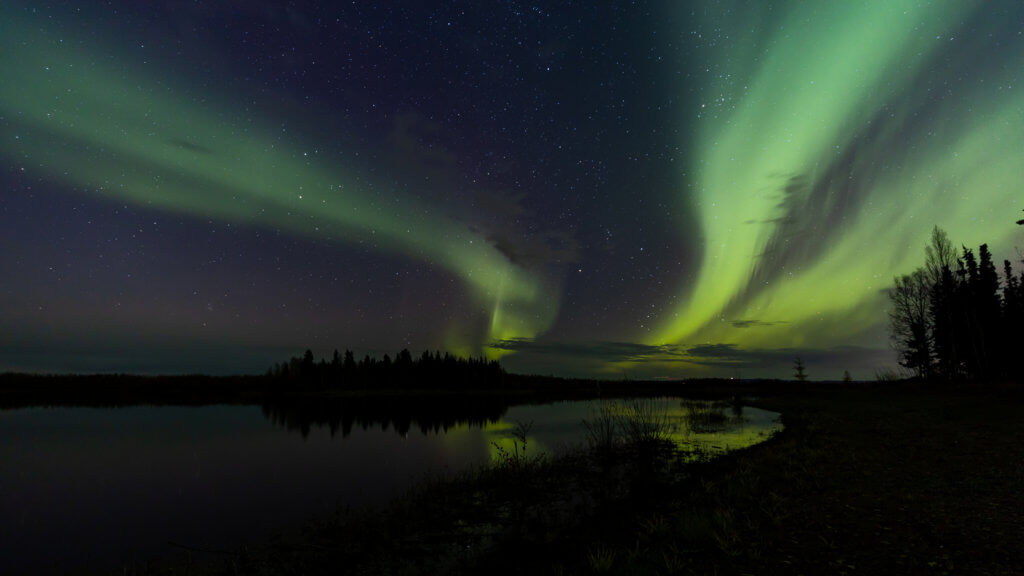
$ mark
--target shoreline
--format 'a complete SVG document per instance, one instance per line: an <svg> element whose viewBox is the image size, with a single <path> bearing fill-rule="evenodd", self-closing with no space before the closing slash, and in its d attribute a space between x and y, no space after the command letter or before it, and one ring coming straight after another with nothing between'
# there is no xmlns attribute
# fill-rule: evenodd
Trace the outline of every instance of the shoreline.
<svg viewBox="0 0 1024 576"><path fill-rule="evenodd" d="M1024 423L1015 417L1024 395L1023 387L933 389L880 387L834 388L760 398L751 405L780 412L786 429L764 443L703 462L682 465L665 452L619 454L603 468L598 459L578 453L534 469L512 473L499 467L463 477L426 481L386 508L319 518L301 532L219 562L190 566L188 574L230 574L232 569L259 574L334 574L342 567L364 573L539 574L633 573L637 574L964 573L1014 574L1018 568L1016 547L1024 532L1019 513L1024 485ZM180 574L171 567L136 574Z"/></svg>
<svg viewBox="0 0 1024 576"><path fill-rule="evenodd" d="M1024 539L1024 524L1018 513L1024 504L1024 423L1017 414L1024 400L1024 386L1018 383L935 385L920 382L847 384L810 382L712 387L676 387L675 396L748 397L743 404L782 413L783 431L763 443L700 462L685 462L678 451L633 448L602 455L582 450L549 461L511 461L450 477L424 479L389 505L357 510L330 510L278 538L234 551L187 550L148 563L124 566L118 574L327 574L344 569L363 573L542 574L633 573L639 574L946 573L951 572L1013 574L1017 570L1016 543ZM395 389L384 396L404 395Z"/></svg>
<svg viewBox="0 0 1024 576"><path fill-rule="evenodd" d="M426 397L466 396L473 397L503 397L513 400L534 398L541 402L595 398L649 397L663 395L710 399L740 397L785 395L823 387L831 388L889 386L870 382L846 383L835 381L798 382L778 380L697 379L665 381L623 380L611 381L572 379L544 376L506 374L499 384L483 383L477 387L400 386L388 387L332 387L317 389L271 387L272 380L263 375L223 376L189 375L154 376L122 374L50 375L11 373L0 373L0 409L10 409L47 406L120 406L145 405L257 404L278 399L332 399L405 396Z"/></svg>

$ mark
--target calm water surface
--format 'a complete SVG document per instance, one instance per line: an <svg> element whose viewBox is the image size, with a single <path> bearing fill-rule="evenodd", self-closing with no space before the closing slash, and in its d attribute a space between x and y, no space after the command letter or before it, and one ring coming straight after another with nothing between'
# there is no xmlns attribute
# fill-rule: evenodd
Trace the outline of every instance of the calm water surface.
<svg viewBox="0 0 1024 576"><path fill-rule="evenodd" d="M82 566L110 568L178 551L171 543L210 549L231 549L248 542L257 543L341 506L383 504L426 474L446 474L483 465L495 458L496 446L509 446L516 423L530 423L529 452L558 453L584 442L583 420L595 417L599 401L580 401L506 407L492 400L390 398L250 406L86 408L37 408L0 411L0 573L61 571ZM654 400L675 426L674 439L718 451L749 446L781 428L775 413L749 408L672 399Z"/></svg>

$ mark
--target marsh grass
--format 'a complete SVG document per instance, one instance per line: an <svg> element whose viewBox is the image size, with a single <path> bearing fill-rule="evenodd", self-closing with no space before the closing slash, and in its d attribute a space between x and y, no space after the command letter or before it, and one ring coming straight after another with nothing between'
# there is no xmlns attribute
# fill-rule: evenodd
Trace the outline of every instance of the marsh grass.
<svg viewBox="0 0 1024 576"><path fill-rule="evenodd" d="M541 465L547 460L544 454L530 454L528 450L529 446L529 434L533 425L533 421L528 422L516 422L511 432L512 440L512 447L506 447L494 440L490 443L495 450L496 459L495 466L504 471L514 473L521 473Z"/></svg>
<svg viewBox="0 0 1024 576"><path fill-rule="evenodd" d="M583 420L586 443L591 450L600 455L606 455L619 449L642 449L663 446L671 442L671 435L677 430L670 418L667 410L654 399L636 399L624 404L609 402L601 403L591 418Z"/></svg>
<svg viewBox="0 0 1024 576"><path fill-rule="evenodd" d="M587 559L589 567L594 573L607 573L611 571L615 563L616 555L616 550L612 548L601 546L599 545L587 551Z"/></svg>
<svg viewBox="0 0 1024 576"><path fill-rule="evenodd" d="M891 384L908 380L913 376L912 372L902 367L894 369L876 369L875 374L875 381L878 383Z"/></svg>
<svg viewBox="0 0 1024 576"><path fill-rule="evenodd" d="M730 416L726 414L725 409L730 405L719 401L683 400L681 403L687 430L696 433L707 433L721 430L730 422Z"/></svg>
<svg viewBox="0 0 1024 576"><path fill-rule="evenodd" d="M601 402L591 418L582 420L584 429L585 441L588 447L596 452L604 454L612 451L620 441L618 432L619 426L614 403Z"/></svg>
<svg viewBox="0 0 1024 576"><path fill-rule="evenodd" d="M636 399L629 403L621 414L620 423L626 443L633 446L651 446L668 442L672 433L675 429L669 418L668 411L659 406L654 399Z"/></svg>

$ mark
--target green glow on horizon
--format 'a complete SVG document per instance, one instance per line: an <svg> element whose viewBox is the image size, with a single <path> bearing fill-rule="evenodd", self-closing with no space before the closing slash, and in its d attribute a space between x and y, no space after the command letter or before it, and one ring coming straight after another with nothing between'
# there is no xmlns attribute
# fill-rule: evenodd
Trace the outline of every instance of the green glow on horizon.
<svg viewBox="0 0 1024 576"><path fill-rule="evenodd" d="M695 206L701 228L703 263L688 292L648 341L652 343L732 343L744 349L819 348L851 344L885 347L886 343L862 339L886 320L884 293L894 276L921 265L930 229L937 224L969 247L988 241L996 256L1011 258L1019 230L1010 216L1020 213L1022 200L1020 151L1024 149L1024 100L1018 87L1024 62L1017 53L999 55L1009 63L983 78L985 84L966 90L985 96L979 103L943 102L932 117L919 118L917 107L898 100L931 72L929 58L952 43L976 41L950 37L950 31L974 10L985 9L983 3L942 2L925 6L908 0L876 0L867 2L794 4L761 45L754 45L756 18L726 24L731 37L720 50L722 77L706 87L707 101L695 143ZM873 118L875 133L863 147L878 142L898 145L901 156L883 168L880 155L854 156L845 178L863 189L856 204L842 211L841 233L831 235L821 251L759 284L752 282L769 241L780 229L782 189L790 177L838 189L846 183L821 182L828 167L866 132ZM900 132L906 125L927 121L933 138L902 141ZM732 325L735 320L756 320L766 324L741 330ZM798 238L777 247L777 251L801 250ZM806 192L791 201L806 202ZM732 14L745 13L738 3Z"/></svg>
<svg viewBox="0 0 1024 576"><path fill-rule="evenodd" d="M129 62L113 60L98 47L40 29L39 23L5 14L0 21L0 44L4 58L4 82L0 92L0 111L12 128L4 137L0 153L29 171L86 192L161 210L285 231L300 236L368 246L371 250L401 255L440 266L462 279L478 310L491 312L490 330L484 342L459 342L461 346L479 351L485 342L509 338L533 338L548 328L557 313L556 293L542 275L511 262L482 234L412 197L397 194L360 173L303 153L317 146L277 130L269 119L248 117L238 110L246 103L181 89Z"/></svg>

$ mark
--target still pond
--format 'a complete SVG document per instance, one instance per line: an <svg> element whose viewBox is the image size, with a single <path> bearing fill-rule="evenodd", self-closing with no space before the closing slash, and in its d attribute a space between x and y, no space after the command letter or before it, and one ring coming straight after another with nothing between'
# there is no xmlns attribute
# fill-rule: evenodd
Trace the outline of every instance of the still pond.
<svg viewBox="0 0 1024 576"><path fill-rule="evenodd" d="M529 423L529 453L555 454L584 444L587 419L593 421L602 403L596 400L512 406L495 399L390 397L243 406L238 405L35 408L0 411L0 554L7 573L59 573L78 568L110 569L177 552L181 546L224 550L262 541L345 506L382 505L426 475L443 475L483 466L496 457L497 447L510 445L516 424ZM651 401L672 426L674 441L712 451L727 451L755 444L782 427L776 413L730 404L662 398Z"/></svg>

